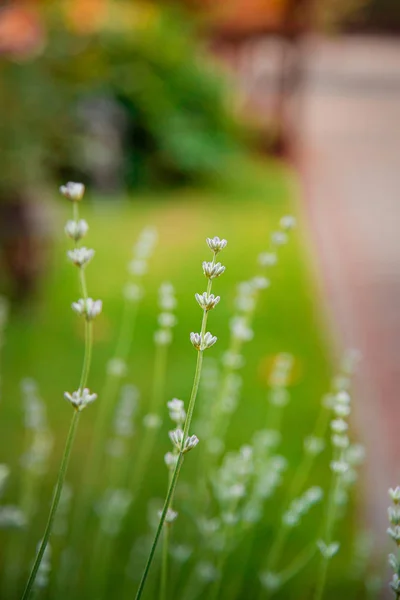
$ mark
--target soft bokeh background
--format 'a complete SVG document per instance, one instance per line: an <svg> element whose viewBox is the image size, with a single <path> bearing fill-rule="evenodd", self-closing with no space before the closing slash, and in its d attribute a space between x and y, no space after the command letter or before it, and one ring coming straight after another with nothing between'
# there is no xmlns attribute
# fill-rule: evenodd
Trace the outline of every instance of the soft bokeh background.
<svg viewBox="0 0 400 600"><path fill-rule="evenodd" d="M398 137L399 51L396 37L400 24L397 2L356 0L217 2L133 2L113 0L71 0L64 2L11 2L0 8L1 91L0 240L1 255L0 292L10 299L11 307L1 358L1 461L11 466L11 477L2 503L18 503L20 459L24 446L23 414L19 386L22 378L34 377L44 400L55 442L50 467L39 488L39 503L28 532L1 531L1 568L7 569L7 546L16 534L27 544L22 582L43 527L70 417L70 408L62 399L63 390L73 390L82 363L82 327L68 307L77 296L76 273L66 261L63 228L71 207L55 191L66 180L84 181L88 191L81 212L90 224L89 246L96 249L96 258L87 270L90 294L104 301L104 313L97 323L90 387L101 394L106 364L113 354L123 303L121 293L134 243L143 227L154 224L160 237L145 280L146 296L140 307L128 377L141 391L139 423L151 395L158 286L167 279L175 286L178 302L178 321L169 358L165 397L188 398L195 363L187 335L198 327L199 313L192 296L202 288L201 261L207 258L204 237L218 235L230 240L223 259L228 271L217 283L222 302L210 318L210 330L220 338L212 353L218 359L226 348L237 283L255 274L258 254L268 248L269 237L283 214L294 214L299 223L256 313L254 340L245 347L244 389L228 433L228 449L239 449L265 421L268 377L275 354L289 351L296 359L290 386L291 404L284 417L282 452L289 461L287 481L293 476L305 436L310 433L345 346L359 346L367 361L359 381L353 436L365 443L369 452L366 472L337 535L343 546L330 571L327 599L342 593L346 598L377 597L374 575L385 576L383 553L374 558L369 578L354 580L352 558L359 532L384 530L387 476L395 476L394 407L388 399L378 420L379 394L369 391L386 385L387 395L393 397L397 373L384 368L396 353L392 349L397 322L370 321L384 307L391 315L397 288L384 289L383 266L399 254L394 231L378 265L370 258L383 241L370 235L374 221L369 208L382 202L381 192L391 199L386 214L398 215L396 190ZM122 577L132 544L148 531L148 502L165 494L166 477L160 465L168 444L166 419L149 466L149 475L127 520L102 595L123 591ZM261 527L227 562L221 597L246 598L262 593L257 573L266 557L282 496L279 491L267 506ZM67 480L79 487L97 404L84 413ZM279 598L309 598L313 585L313 563L278 594ZM288 560L319 532L320 508L295 533L287 551ZM327 456L314 468L312 481L326 489L330 478ZM82 555L90 566L96 521L92 514ZM52 562L55 573L63 542L55 541ZM131 448L133 464L142 434L139 426ZM377 164L379 176L369 184L365 174ZM186 468L181 477L189 484L198 471ZM185 524L177 523L176 537L185 542ZM365 292L378 300L362 311ZM374 346L379 341L386 361L375 357ZM243 551L250 557L236 580ZM99 495L106 486L99 474L95 484ZM51 596L56 586L53 579L43 594ZM179 591L182 573L172 573ZM201 471L201 444L195 467ZM196 544L195 532L189 531L190 544ZM369 388L363 408L359 398ZM371 288L370 270L377 274Z"/></svg>

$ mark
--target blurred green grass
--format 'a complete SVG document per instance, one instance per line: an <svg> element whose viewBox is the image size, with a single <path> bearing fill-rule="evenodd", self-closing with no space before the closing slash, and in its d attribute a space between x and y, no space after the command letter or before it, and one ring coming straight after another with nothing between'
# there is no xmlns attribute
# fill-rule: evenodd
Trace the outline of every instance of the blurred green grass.
<svg viewBox="0 0 400 600"><path fill-rule="evenodd" d="M170 352L165 398L178 397L187 401L193 376L195 357L188 339L189 332L198 330L201 316L193 295L206 289L200 263L209 257L205 237L218 235L229 240L223 259L227 273L216 281L215 290L222 298L218 310L210 313L209 330L218 337L218 342L208 355L219 358L228 345L228 320L234 311L235 284L256 274L257 255L268 247L269 236L282 215L290 213L298 216L299 226L288 246L283 248L279 265L272 271L271 286L263 295L254 323L255 337L244 349L246 364L243 370L244 383L241 402L232 420L228 435L228 448L237 448L248 441L255 431L265 427L267 379L271 357L279 352L291 352L296 360L291 390L292 400L284 416L282 453L289 459L288 479L298 464L304 437L312 431L322 396L328 389L333 370L328 336L324 327L309 247L299 210L295 180L291 172L278 163L252 163L233 168L215 188L148 194L108 202L102 199L82 203L82 213L91 227L85 244L96 249L96 257L87 270L89 295L104 301L103 316L97 321L90 388L99 393L99 400L83 414L67 480L78 486L105 377L105 364L113 354L122 308L121 290L127 276L126 265L139 232L145 225L155 225L160 236L145 282L146 295L140 307L128 379L140 388L142 415L150 396L154 352L153 335L157 317L157 290L162 281L170 281L176 288L179 320ZM55 436L55 447L51 460L51 468L42 488L42 512L34 522L29 540L31 554L42 532L46 513L70 418L71 408L63 399L63 392L76 389L83 353L83 324L70 309L70 304L79 297L76 272L64 257L69 244L63 236L63 226L71 207L55 200L52 206L55 236L47 275L38 298L22 311L13 310L8 328L2 363L3 379L1 461L12 465L12 481L6 497L10 502L17 493L19 459L23 443L23 419L18 382L24 377L35 377L47 407L50 424ZM134 538L149 530L144 516L149 498L165 496L166 475L161 477L164 453L169 449L166 418L145 484L119 547L127 554ZM268 503L263 528L256 533L254 551L260 561L267 554L270 533L284 496L279 490L274 500ZM343 551L331 571L331 598L344 589L343 573L348 562L353 526L349 525L342 530L346 540ZM310 517L306 528L295 532L287 554L292 555L317 534L319 519ZM311 484L327 488L329 473L326 456L314 469ZM256 562L250 562L243 581L244 589L257 590ZM296 584L288 584L277 597L298 599ZM132 463L141 438L139 426L132 450ZM190 482L193 472L185 465L181 478ZM185 524L178 523L176 539L184 539ZM197 468L201 468L201 443L197 459ZM300 578L307 586L310 571ZM116 568L110 585L114 584L119 572ZM241 559L233 556L231 568ZM99 489L107 484L99 481Z"/></svg>

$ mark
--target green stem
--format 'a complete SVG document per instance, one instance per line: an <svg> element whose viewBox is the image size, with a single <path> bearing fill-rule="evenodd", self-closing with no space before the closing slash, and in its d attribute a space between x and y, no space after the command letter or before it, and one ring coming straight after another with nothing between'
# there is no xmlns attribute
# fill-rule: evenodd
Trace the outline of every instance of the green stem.
<svg viewBox="0 0 400 600"><path fill-rule="evenodd" d="M158 541L165 522L166 516L172 500L180 471L184 458L184 453L180 451L178 457L177 463L172 476L167 493L166 499L149 555L136 596L136 600L139 600L142 596L145 585L154 556ZM186 439L190 428L200 381L203 358L203 350L199 350L197 356L196 366L193 384L183 431L183 444ZM201 327L201 340L203 341L207 323L208 315L208 311L204 310ZM209 278L207 288L207 295L211 294L212 280ZM213 255L213 263L215 263L216 254Z"/></svg>
<svg viewBox="0 0 400 600"><path fill-rule="evenodd" d="M80 413L79 411L75 410L72 418L70 427L61 464L56 485L54 497L52 502L48 519L42 541L38 552L22 597L22 600L26 600L29 596L32 590L36 577L39 568L45 551L51 534L53 524L58 506L67 469L71 451L79 419Z"/></svg>
<svg viewBox="0 0 400 600"><path fill-rule="evenodd" d="M139 600L142 596L145 585L153 559L160 535L161 535L167 514L175 489L184 457L183 453L181 451L178 456L177 464L176 465L167 494L162 512L152 545L146 565L139 586L135 599Z"/></svg>
<svg viewBox="0 0 400 600"><path fill-rule="evenodd" d="M167 588L168 566L168 562L169 540L169 528L168 523L164 528L163 534L162 551L161 577L159 600L167 600Z"/></svg>
<svg viewBox="0 0 400 600"><path fill-rule="evenodd" d="M336 500L341 482L341 476L337 474L333 477L326 515L326 521L323 541L328 547L332 541L332 534L336 512ZM330 559L323 556L321 556L321 565L319 570L314 598L314 600L321 600L322 598L327 576L328 564Z"/></svg>
<svg viewBox="0 0 400 600"><path fill-rule="evenodd" d="M281 581L281 585L282 585L291 579L305 567L311 560L315 554L316 550L316 544L317 543L313 542L295 557L290 565L280 573Z"/></svg>
<svg viewBox="0 0 400 600"><path fill-rule="evenodd" d="M80 411L75 409L71 422L57 480L55 492L43 537L23 595L21 600L26 600L30 595L51 534L54 521L60 499L75 435L79 420ZM83 364L79 387L80 391L86 386L90 368L92 352L93 334L93 324L87 320L85 322L85 347ZM79 268L79 279L82 292L85 301L88 296L84 267ZM79 218L79 210L77 202L73 202L73 215L76 222Z"/></svg>
<svg viewBox="0 0 400 600"><path fill-rule="evenodd" d="M86 387L89 373L90 369L92 353L93 339L93 325L92 321L85 320L85 349L83 365L79 388L81 391Z"/></svg>

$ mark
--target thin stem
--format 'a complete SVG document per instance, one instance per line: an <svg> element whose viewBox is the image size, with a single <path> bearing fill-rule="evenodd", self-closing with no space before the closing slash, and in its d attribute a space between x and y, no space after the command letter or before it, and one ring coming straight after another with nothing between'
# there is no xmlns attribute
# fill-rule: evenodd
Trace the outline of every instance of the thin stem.
<svg viewBox="0 0 400 600"><path fill-rule="evenodd" d="M163 509L150 552L139 586L136 596L136 600L140 599L142 595L148 575L154 556L158 541L162 531L165 521L174 493L180 471L184 458L184 454L181 449L179 453L178 458L169 486ZM186 439L190 428L200 381L203 359L203 350L198 350L194 379L183 431L183 444ZM203 342L207 324L208 315L208 311L204 309L203 314L201 328L201 341ZM212 287L212 279L208 279L207 295L210 295ZM215 264L216 254L214 253L212 262Z"/></svg>
<svg viewBox="0 0 400 600"><path fill-rule="evenodd" d="M159 600L167 600L167 590L168 568L168 562L169 540L169 528L168 523L164 528L163 534L162 551L161 576L160 589Z"/></svg>
<svg viewBox="0 0 400 600"><path fill-rule="evenodd" d="M51 506L44 534L36 557L23 595L21 600L26 600L30 595L51 534L53 525L60 499L70 456L79 420L80 411L75 409L71 422L63 455L58 475L54 497ZM93 324L87 320L85 322L85 347L83 364L79 388L81 391L86 386L90 368L92 352L93 334ZM84 267L79 267L79 279L82 293L85 300L88 298L86 281ZM76 222L79 218L79 210L77 202L73 202L73 215ZM75 247L79 246L76 241Z"/></svg>
<svg viewBox="0 0 400 600"><path fill-rule="evenodd" d="M79 420L80 412L75 410L72 418L63 456L58 476L54 497L52 502L48 519L42 541L33 566L23 595L21 600L26 600L29 596L32 590L36 577L39 568L45 551L51 534L53 524L60 499L63 485L67 469L71 451Z"/></svg>
<svg viewBox="0 0 400 600"><path fill-rule="evenodd" d="M316 550L316 543L314 542L304 549L295 557L290 565L280 573L281 585L282 585L291 579L301 571L311 560L315 554Z"/></svg>
<svg viewBox="0 0 400 600"><path fill-rule="evenodd" d="M333 528L336 512L336 501L341 482L341 478L340 474L335 474L332 482L326 515L326 522L324 530L324 537L323 541L327 546L331 545ZM314 600L321 600L322 598L327 576L328 565L330 558L325 556L321 555L321 563L317 580L317 584L314 597Z"/></svg>
<svg viewBox="0 0 400 600"><path fill-rule="evenodd" d="M162 512L152 545L149 555L142 577L135 599L139 600L142 596L144 588L148 575L154 556L158 541L162 531L167 514L175 489L184 457L183 453L181 451L178 456L177 464L176 465L167 494Z"/></svg>
<svg viewBox="0 0 400 600"><path fill-rule="evenodd" d="M93 322L85 320L85 349L83 365L79 388L82 391L86 386L89 373L90 369L92 353L93 339Z"/></svg>

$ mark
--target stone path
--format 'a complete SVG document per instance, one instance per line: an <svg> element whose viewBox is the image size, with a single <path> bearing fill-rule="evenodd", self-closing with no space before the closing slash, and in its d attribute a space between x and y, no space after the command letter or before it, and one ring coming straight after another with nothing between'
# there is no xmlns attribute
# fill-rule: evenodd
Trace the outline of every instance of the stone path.
<svg viewBox="0 0 400 600"><path fill-rule="evenodd" d="M346 347L356 347L362 352L363 359L356 382L355 425L367 448L368 460L365 475L367 494L367 519L385 540L387 496L387 488L400 483L400 54L400 41L356 37L333 40L312 39L304 46L307 77L302 91L295 162L301 175L306 221L314 248L331 325L338 351Z"/></svg>

